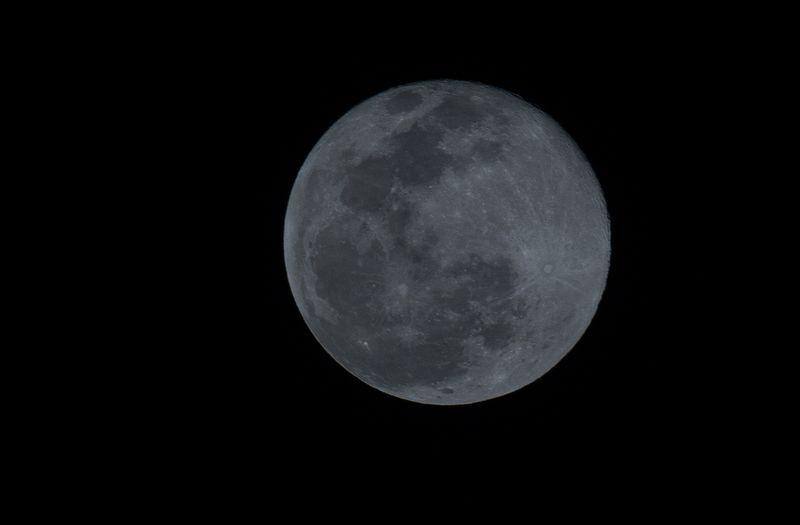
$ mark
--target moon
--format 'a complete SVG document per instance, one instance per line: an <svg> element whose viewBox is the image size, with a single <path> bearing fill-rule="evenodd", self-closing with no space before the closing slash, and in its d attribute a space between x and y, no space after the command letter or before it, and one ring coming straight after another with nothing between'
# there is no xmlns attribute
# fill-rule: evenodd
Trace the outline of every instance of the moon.
<svg viewBox="0 0 800 525"><path fill-rule="evenodd" d="M284 253L290 287L301 314L318 341L337 362L362 381L386 393L415 402L439 405L469 404L505 395L537 380L567 354L588 327L604 291L610 258L610 224L600 185L579 147L551 117L513 94L478 83L444 80L403 85L376 95L347 112L322 137L303 163L292 189L285 218Z"/></svg>

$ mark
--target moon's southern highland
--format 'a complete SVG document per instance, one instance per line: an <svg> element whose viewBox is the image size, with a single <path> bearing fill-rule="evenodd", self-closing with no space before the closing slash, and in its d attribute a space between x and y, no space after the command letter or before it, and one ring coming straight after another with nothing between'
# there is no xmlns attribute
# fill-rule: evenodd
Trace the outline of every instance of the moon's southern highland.
<svg viewBox="0 0 800 525"><path fill-rule="evenodd" d="M302 316L317 339L334 359L362 381L386 393L420 403L450 405L473 403L508 394L538 379L568 353L589 325L603 293L610 260L610 225L601 188L587 160L568 134L551 117L510 93L484 85L459 81L429 81L393 88L358 105L341 118L324 134L306 159L292 188L285 220L284 255L291 289Z"/></svg>

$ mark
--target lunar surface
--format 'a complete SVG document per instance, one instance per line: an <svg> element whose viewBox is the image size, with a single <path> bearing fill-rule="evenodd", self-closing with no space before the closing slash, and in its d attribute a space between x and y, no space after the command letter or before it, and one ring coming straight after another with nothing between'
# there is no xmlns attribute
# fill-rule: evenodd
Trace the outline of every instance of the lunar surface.
<svg viewBox="0 0 800 525"><path fill-rule="evenodd" d="M507 394L529 384L551 369L577 342L592 319L604 290L610 257L609 222L600 186L587 160L565 131L549 116L510 93L484 85L457 81L432 81L401 86L375 96L349 111L326 132L305 160L292 190L285 219L284 250L289 282L299 310L315 337L335 360L362 381L386 393L420 403L450 405L474 403Z"/></svg>

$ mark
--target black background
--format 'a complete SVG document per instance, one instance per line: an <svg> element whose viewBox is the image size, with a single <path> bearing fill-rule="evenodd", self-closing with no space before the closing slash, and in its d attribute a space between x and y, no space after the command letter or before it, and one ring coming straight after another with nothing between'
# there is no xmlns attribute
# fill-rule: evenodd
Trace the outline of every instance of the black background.
<svg viewBox="0 0 800 525"><path fill-rule="evenodd" d="M405 509L428 518L416 503L425 498L443 502L449 520L458 509L470 513L494 490L502 500L492 508L492 522L519 508L532 517L549 498L542 485L573 499L558 511L598 509L573 494L610 491L609 504L628 508L646 492L663 500L647 510L660 515L692 499L715 503L709 494L722 487L721 508L736 510L770 474L742 478L749 465L785 464L767 409L780 397L757 381L776 384L777 367L764 336L775 331L776 319L762 330L754 314L776 315L776 302L748 300L747 284L783 291L788 276L774 261L791 265L791 234L774 241L765 235L776 226L777 195L788 191L792 163L767 168L782 136L794 136L757 120L766 113L791 123L784 106L768 107L777 92L770 70L791 70L769 39L762 40L752 12L734 23L725 9L701 16L699 8L605 11L618 27L577 7L565 17L546 14L544 6L462 5L434 21L433 6L373 5L350 14L340 3L331 7L355 26L351 28L309 4L294 21L270 3L248 13L213 5L120 12L66 9L86 27L51 9L31 17L36 29L13 41L12 56L27 65L19 79L34 100L8 99L28 123L12 133L33 143L25 179L45 206L30 206L9 225L12 231L58 201L30 243L46 247L31 278L18 278L36 309L10 303L17 312L52 311L59 323L35 315L22 352L34 362L30 379L11 366L8 374L24 379L8 403L25 414L25 423L7 425L34 449L9 448L36 484L48 484L71 505L151 513L148 504L170 505L182 514L219 505L226 517L256 501L259 514L341 511L379 521ZM585 152L603 189L611 220L611 264L606 291L589 329L566 357L537 382L501 398L459 407L424 406L388 396L363 384L331 359L305 326L288 287L283 258L283 219L292 184L307 154L330 126L357 103L401 83L447 78L481 82L511 91L553 116ZM374 493L392 500L379 513L364 511ZM51 144L27 140L28 128L53 139ZM38 506L65 508L37 492ZM24 48L39 45L40 59L24 57ZM771 34L786 35L770 22L761 27ZM23 404L28 396L42 400L33 410ZM52 230L64 240L54 244L43 234ZM458 19L461 13L478 17L472 24ZM791 423L791 409L777 419Z"/></svg>
<svg viewBox="0 0 800 525"><path fill-rule="evenodd" d="M703 252L710 248L701 202L710 177L696 148L707 140L705 102L714 96L701 80L702 65L659 50L621 54L587 48L550 53L546 59L492 52L317 52L307 55L262 54L231 44L191 59L173 61L164 75L180 80L166 88L174 125L165 132L184 135L171 144L187 162L174 168L179 181L177 228L166 242L184 256L172 269L180 304L165 322L179 327L162 362L164 383L172 384L159 412L162 422L177 432L176 450L223 449L222 457L261 462L285 456L302 463L336 461L373 465L402 458L441 458L538 463L560 456L669 462L686 450L711 446L711 437L702 431L715 416L698 386L714 326L708 318L701 325L705 301ZM391 397L360 382L331 359L305 325L290 293L283 258L283 219L293 181L307 154L329 126L358 102L401 83L443 78L477 81L512 91L548 113L565 128L586 154L603 188L611 219L612 258L607 287L594 320L575 348L545 376L517 392L478 404L452 407L426 406Z"/></svg>
<svg viewBox="0 0 800 525"><path fill-rule="evenodd" d="M29 160L47 159L55 166L30 165L22 178L32 182L34 199L59 201L43 230L62 232L63 243L52 243L41 231L28 237L46 248L31 278L19 279L37 310L50 310L61 322L38 317L25 334L33 371L8 398L27 422L7 425L35 447L31 453L9 448L35 482L49 484L74 505L112 503L116 512L144 509L152 502L203 512L226 490L243 502L268 500L257 512L271 514L286 492L302 499L290 512L342 510L361 515L368 497L348 479L356 478L393 500L373 522L429 496L469 513L491 488L505 498L493 511L523 506L530 516L546 501L533 482L567 494L588 478L588 490L612 489L611 503L632 504L630 485L666 498L650 510L659 513L687 500L678 490L692 484L703 501L723 477L746 492L743 498L725 494L723 507L736 509L767 476L737 480L749 462L762 463L777 441L771 430L748 417L754 406L763 423L776 396L756 401L762 378L773 384L777 360L765 356L764 330L742 345L759 309L772 317L778 306L744 297L748 282L782 292L787 279L772 260L790 263L791 235L768 241L777 194L787 191L791 164L766 168L783 133L754 119L766 113L791 122L784 107L768 108L778 89L768 73L792 63L775 51L792 47L755 34L759 27L772 35L792 35L747 13L735 23L724 9L701 16L700 9L605 12L620 28L579 9L562 17L489 5L447 11L442 21L432 19L433 7L367 6L368 22L335 5L352 28L310 5L293 21L271 4L248 14L211 6L101 13L96 10L36 13L33 30L14 40L12 54L27 65L19 80L34 100L9 99L31 127L54 143L34 143ZM605 293L587 333L562 361L537 382L502 398L460 407L425 406L394 398L364 385L334 362L308 331L291 297L283 260L283 219L291 188L305 157L328 128L356 103L401 83L446 78L481 82L511 91L550 114L581 146L602 185L611 219L611 268ZM324 507L308 489L344 495ZM20 220L34 220L40 209L29 205ZM22 51L38 45L41 57L29 60ZM401 10L414 19L390 28ZM628 490L620 490L614 477L627 473ZM735 198L731 189L741 179L746 190ZM33 410L23 404L28 396L42 399ZM479 19L467 24L456 15L468 12ZM651 488L653 478L669 483L665 490ZM45 495L35 503L61 509ZM53 344L40 343L39 334L54 336ZM585 506L578 499L559 511ZM239 505L222 503L226 516ZM593 32L576 25L579 14ZM457 486L454 499L439 496ZM79 482L89 476L98 490ZM53 185L39 175L55 174Z"/></svg>

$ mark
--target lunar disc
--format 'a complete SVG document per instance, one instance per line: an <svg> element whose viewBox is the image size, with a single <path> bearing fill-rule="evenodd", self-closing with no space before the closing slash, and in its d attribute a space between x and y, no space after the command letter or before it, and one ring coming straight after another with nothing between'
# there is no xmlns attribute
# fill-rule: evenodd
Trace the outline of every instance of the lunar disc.
<svg viewBox="0 0 800 525"><path fill-rule="evenodd" d="M431 81L401 86L376 95L345 114L325 133L307 157L292 188L285 220L284 251L289 283L300 313L319 342L338 363L365 383L394 396L421 403L447 405L474 403L510 393L536 380L553 367L575 345L591 321L604 290L610 257L609 221L601 188L587 160L568 134L548 115L508 92L480 84L457 81Z"/></svg>

